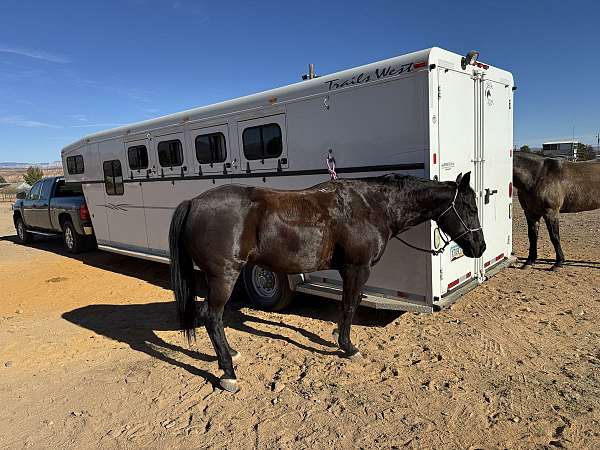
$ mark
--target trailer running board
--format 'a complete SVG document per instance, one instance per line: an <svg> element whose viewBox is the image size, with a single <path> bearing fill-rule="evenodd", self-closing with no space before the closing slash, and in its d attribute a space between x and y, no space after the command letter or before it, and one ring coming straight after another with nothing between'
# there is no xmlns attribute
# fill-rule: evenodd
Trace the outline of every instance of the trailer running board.
<svg viewBox="0 0 600 450"><path fill-rule="evenodd" d="M367 307L377 309L415 312L424 313L430 313L434 311L433 306L427 305L417 304L406 299L399 298L395 299L388 298L378 295L374 295L367 292L362 294L362 299L360 304ZM318 296L325 297L339 301L342 301L342 289L331 285L314 282L307 282L296 286L295 291Z"/></svg>
<svg viewBox="0 0 600 450"><path fill-rule="evenodd" d="M433 305L421 304L400 297L390 298L367 292L362 294L361 305L370 308L385 310L391 310L424 313L430 313L448 308L462 296L479 285L478 280L475 278L443 297L440 301L436 301ZM295 285L295 291L307 294L320 296L340 301L342 300L342 288L329 284L310 281ZM512 256L498 263L486 271L486 278L493 276L501 270L511 265L516 261L516 257Z"/></svg>

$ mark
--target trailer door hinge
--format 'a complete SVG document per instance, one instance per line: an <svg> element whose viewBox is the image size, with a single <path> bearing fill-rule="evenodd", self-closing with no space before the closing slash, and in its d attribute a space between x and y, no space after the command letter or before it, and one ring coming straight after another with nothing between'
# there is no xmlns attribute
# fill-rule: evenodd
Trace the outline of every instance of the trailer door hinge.
<svg viewBox="0 0 600 450"><path fill-rule="evenodd" d="M443 270L444 269L440 268L440 279L443 279Z"/></svg>
<svg viewBox="0 0 600 450"><path fill-rule="evenodd" d="M441 86L438 85L438 99L441 99L442 94L441 93Z"/></svg>
<svg viewBox="0 0 600 450"><path fill-rule="evenodd" d="M511 100L510 98L508 103L509 111L511 108L511 103L512 105Z"/></svg>

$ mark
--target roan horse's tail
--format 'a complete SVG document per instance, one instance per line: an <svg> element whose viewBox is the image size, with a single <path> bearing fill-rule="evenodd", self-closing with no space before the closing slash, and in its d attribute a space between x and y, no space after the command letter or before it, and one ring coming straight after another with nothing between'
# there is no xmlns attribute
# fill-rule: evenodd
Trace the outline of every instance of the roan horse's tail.
<svg viewBox="0 0 600 450"><path fill-rule="evenodd" d="M174 292L180 326L188 341L195 339L196 310L195 294L196 292L194 267L192 260L188 253L182 240L182 231L187 218L191 203L189 200L185 200L176 208L172 217L169 234L170 257L171 261L170 268L170 272L171 286Z"/></svg>

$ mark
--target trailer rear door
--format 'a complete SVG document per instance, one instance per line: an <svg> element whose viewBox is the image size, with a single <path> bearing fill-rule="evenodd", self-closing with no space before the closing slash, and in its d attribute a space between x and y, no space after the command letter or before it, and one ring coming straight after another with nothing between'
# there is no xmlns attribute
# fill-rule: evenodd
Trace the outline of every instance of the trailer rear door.
<svg viewBox="0 0 600 450"><path fill-rule="evenodd" d="M483 132L481 157L483 168L482 190L483 228L486 241L486 250L482 258L483 272L509 256L512 227L510 215L510 206L509 185L512 179L512 160L511 156L512 138L511 124L512 120L512 93L511 86L493 81L484 79L478 82L481 94L482 126Z"/></svg>
<svg viewBox="0 0 600 450"><path fill-rule="evenodd" d="M458 174L472 171L471 186L477 191L475 181L477 177L475 171L475 102L474 81L469 74L448 69L440 68L438 72L439 78L438 106L439 134L439 180L444 181L455 181ZM463 251L456 243L452 243L440 256L441 280L441 290L442 294L457 288L472 278L476 271L476 260L464 256Z"/></svg>

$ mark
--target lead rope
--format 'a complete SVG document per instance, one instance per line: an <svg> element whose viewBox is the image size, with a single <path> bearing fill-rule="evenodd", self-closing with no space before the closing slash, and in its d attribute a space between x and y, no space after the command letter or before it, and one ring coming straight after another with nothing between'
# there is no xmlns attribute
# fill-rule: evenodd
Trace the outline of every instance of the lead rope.
<svg viewBox="0 0 600 450"><path fill-rule="evenodd" d="M328 155L326 158L326 163L328 171L330 175L331 180L337 180L338 178L335 168L335 160L331 153L331 149Z"/></svg>

